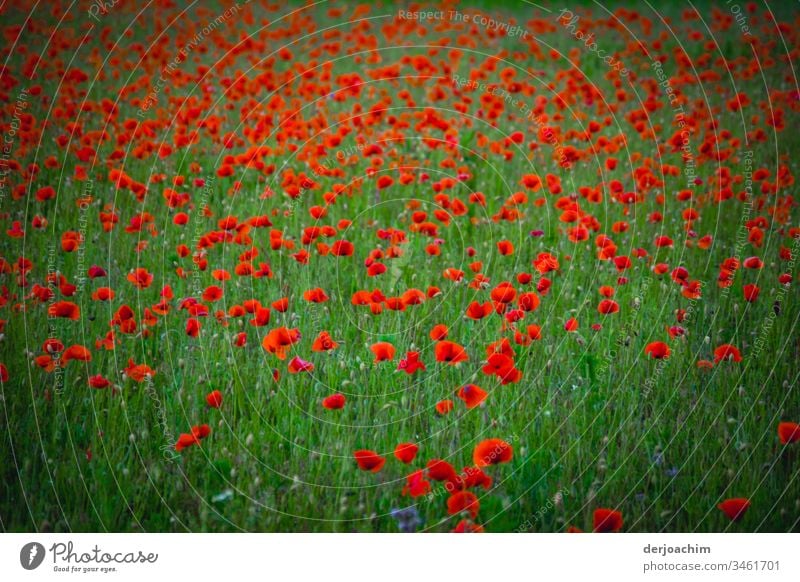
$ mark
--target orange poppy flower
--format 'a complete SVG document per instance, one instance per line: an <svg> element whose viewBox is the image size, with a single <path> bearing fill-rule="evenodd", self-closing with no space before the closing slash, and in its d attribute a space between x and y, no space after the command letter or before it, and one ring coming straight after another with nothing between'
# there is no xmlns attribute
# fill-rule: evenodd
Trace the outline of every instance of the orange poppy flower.
<svg viewBox="0 0 800 582"><path fill-rule="evenodd" d="M623 527L623 520L622 513L615 510L603 508L599 508L594 511L593 518L593 532L604 533L618 532Z"/></svg>
<svg viewBox="0 0 800 582"><path fill-rule="evenodd" d="M139 289L145 289L149 287L153 280L154 276L148 272L146 268L138 268L127 275L127 280L134 284Z"/></svg>
<svg viewBox="0 0 800 582"><path fill-rule="evenodd" d="M652 359L667 359L670 355L671 351L668 345L660 341L656 341L648 344L645 349L645 354L649 355Z"/></svg>
<svg viewBox="0 0 800 582"><path fill-rule="evenodd" d="M211 391L206 397L206 402L208 406L214 408L218 408L221 406L223 399L222 393L218 390Z"/></svg>
<svg viewBox="0 0 800 582"><path fill-rule="evenodd" d="M114 290L108 287L101 287L94 291L91 296L94 301L109 301L114 299L115 295Z"/></svg>

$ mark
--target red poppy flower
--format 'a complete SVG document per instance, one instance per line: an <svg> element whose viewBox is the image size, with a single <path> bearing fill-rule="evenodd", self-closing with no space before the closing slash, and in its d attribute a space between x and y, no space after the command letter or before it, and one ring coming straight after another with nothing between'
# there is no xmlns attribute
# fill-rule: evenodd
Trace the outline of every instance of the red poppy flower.
<svg viewBox="0 0 800 582"><path fill-rule="evenodd" d="M759 296L760 290L758 286L754 284L743 285L743 293L744 297L747 302L755 302Z"/></svg>
<svg viewBox="0 0 800 582"><path fill-rule="evenodd" d="M447 337L448 333L448 329L446 325L442 324L438 324L431 329L429 336L433 341L439 341L443 340Z"/></svg>
<svg viewBox="0 0 800 582"><path fill-rule="evenodd" d="M758 257L749 257L744 260L742 264L744 268L751 269L759 269L763 268L764 264L762 260Z"/></svg>
<svg viewBox="0 0 800 582"><path fill-rule="evenodd" d="M91 352L85 347L81 345L75 344L66 348L62 354L60 361L60 364L63 368L69 362L73 360L88 362L92 360Z"/></svg>
<svg viewBox="0 0 800 582"><path fill-rule="evenodd" d="M475 448L473 452L473 461L476 466L481 467L503 463L511 461L513 457L513 449L511 445L499 438L490 438L479 443Z"/></svg>
<svg viewBox="0 0 800 582"><path fill-rule="evenodd" d="M48 307L48 315L51 317L65 318L77 321L80 317L80 309L78 305L74 303L66 301L58 301Z"/></svg>
<svg viewBox="0 0 800 582"><path fill-rule="evenodd" d="M742 358L739 349L730 344L722 344L714 350L714 362L718 363L722 361L742 362Z"/></svg>
<svg viewBox="0 0 800 582"><path fill-rule="evenodd" d="M197 337L199 334L201 326L199 321L195 318L191 318L187 320L186 330L186 334L190 337Z"/></svg>
<svg viewBox="0 0 800 582"><path fill-rule="evenodd" d="M102 389L106 388L111 385L111 382L109 381L100 374L89 377L88 383L90 387L97 389Z"/></svg>
<svg viewBox="0 0 800 582"><path fill-rule="evenodd" d="M377 363L384 361L390 361L394 358L395 352L395 347L391 344L387 342L379 342L372 345L370 349L375 356L374 362Z"/></svg>
<svg viewBox="0 0 800 582"><path fill-rule="evenodd" d="M145 364L135 364L132 358L128 362L128 367L124 369L125 375L138 383L144 382L146 379L151 378L155 375L155 371Z"/></svg>
<svg viewBox="0 0 800 582"><path fill-rule="evenodd" d="M91 296L94 301L109 301L114 299L115 295L114 290L108 287L101 287L94 291Z"/></svg>
<svg viewBox="0 0 800 582"><path fill-rule="evenodd" d="M315 368L314 364L299 357L295 356L289 363L288 367L288 371L292 374L297 374L301 372L312 372Z"/></svg>
<svg viewBox="0 0 800 582"><path fill-rule="evenodd" d="M522 310L526 312L530 312L534 311L539 307L540 303L539 296L532 292L527 292L519 295L517 299L518 307Z"/></svg>
<svg viewBox="0 0 800 582"><path fill-rule="evenodd" d="M512 242L507 240L497 242L497 247L500 254L504 256L513 255L514 251L514 246Z"/></svg>
<svg viewBox="0 0 800 582"><path fill-rule="evenodd" d="M253 319L250 320L250 325L257 327L263 327L269 323L272 318L272 312L269 307L263 307L260 305L255 308L253 312Z"/></svg>
<svg viewBox="0 0 800 582"><path fill-rule="evenodd" d="M340 345L332 339L330 335L327 331L322 331L315 339L312 345L312 351L317 352L327 351L331 351L337 348Z"/></svg>
<svg viewBox="0 0 800 582"><path fill-rule="evenodd" d="M435 408L436 412L440 415L443 416L451 412L454 408L454 404L452 400L446 399L436 403Z"/></svg>
<svg viewBox="0 0 800 582"><path fill-rule="evenodd" d="M276 311L283 313L288 310L288 297L283 297L271 303L271 307Z"/></svg>
<svg viewBox="0 0 800 582"><path fill-rule="evenodd" d="M604 299L599 303L598 308L598 312L603 315L607 315L619 312L619 306L616 301L609 299Z"/></svg>
<svg viewBox="0 0 800 582"><path fill-rule="evenodd" d="M322 303L330 299L323 289L319 288L314 288L316 289L311 289L304 292L304 300L314 303Z"/></svg>
<svg viewBox="0 0 800 582"><path fill-rule="evenodd" d="M437 459L433 459L427 463L426 468L430 479L437 481L455 482L459 479L454 467L446 461Z"/></svg>
<svg viewBox="0 0 800 582"><path fill-rule="evenodd" d="M488 375L497 375L501 380L507 377L511 377L515 374L516 370L513 359L507 355L502 353L492 353L487 359L487 364L483 366L482 371Z"/></svg>
<svg viewBox="0 0 800 582"><path fill-rule="evenodd" d="M378 189L383 189L387 188L393 184L394 182L393 178L387 175L383 175L378 178L377 185Z"/></svg>
<svg viewBox="0 0 800 582"><path fill-rule="evenodd" d="M463 511L467 511L473 519L477 516L479 510L480 504L476 495L468 491L457 491L450 496L447 501L447 510L450 515L454 515L462 512Z"/></svg>
<svg viewBox="0 0 800 582"><path fill-rule="evenodd" d="M463 476L463 487L468 488L481 487L488 490L491 486L493 480L479 467L475 466L465 467L465 468L461 475Z"/></svg>
<svg viewBox="0 0 800 582"><path fill-rule="evenodd" d="M593 516L593 531L600 533L606 533L617 532L623 527L623 520L622 513L615 510L603 508L595 509Z"/></svg>
<svg viewBox="0 0 800 582"><path fill-rule="evenodd" d="M488 394L478 386L473 384L467 384L458 389L457 396L464 401L469 410L478 406L487 398Z"/></svg>
<svg viewBox="0 0 800 582"><path fill-rule="evenodd" d="M175 450L179 452L197 443L197 439L194 435L186 433L181 433L175 445Z"/></svg>
<svg viewBox="0 0 800 582"><path fill-rule="evenodd" d="M341 409L345 406L346 400L345 395L338 393L330 395L323 399L322 404L323 407L329 410L334 410Z"/></svg>
<svg viewBox="0 0 800 582"><path fill-rule="evenodd" d="M360 469L364 471L369 471L375 473L379 472L383 468L386 459L375 452L370 450L358 450L354 452L354 457Z"/></svg>
<svg viewBox="0 0 800 582"><path fill-rule="evenodd" d="M468 307L465 316L474 320L479 320L491 314L494 310L492 303L488 301L482 304L478 303L477 301L473 301Z"/></svg>
<svg viewBox="0 0 800 582"><path fill-rule="evenodd" d="M781 443L784 445L800 442L800 424L789 422L781 422L778 426L778 435Z"/></svg>
<svg viewBox="0 0 800 582"><path fill-rule="evenodd" d="M670 355L671 351L668 345L660 341L656 341L648 344L645 349L645 354L648 354L651 358L656 359L667 359Z"/></svg>
<svg viewBox="0 0 800 582"><path fill-rule="evenodd" d="M200 441L210 435L211 431L210 427L206 424L192 427L191 433L182 433L179 438L175 446L176 451L180 451L193 445L198 445Z"/></svg>
<svg viewBox="0 0 800 582"><path fill-rule="evenodd" d="M717 507L732 521L736 522L741 520L750 505L750 501L745 498L729 498L720 503Z"/></svg>
<svg viewBox="0 0 800 582"><path fill-rule="evenodd" d="M437 361L447 363L453 365L461 362L468 361L468 357L464 348L458 344L447 340L441 340L435 346L435 357Z"/></svg>
<svg viewBox="0 0 800 582"><path fill-rule="evenodd" d="M87 274L90 279L94 279L103 277L108 276L106 272L101 266L93 265L87 270Z"/></svg>
<svg viewBox="0 0 800 582"><path fill-rule="evenodd" d="M404 497L407 495L414 498L426 495L431 492L431 483L425 479L425 474L423 470L418 470L410 474L406 479L406 484L403 488L401 493Z"/></svg>
<svg viewBox="0 0 800 582"><path fill-rule="evenodd" d="M206 402L208 406L214 408L218 408L221 406L223 399L222 393L218 390L211 391L206 397Z"/></svg>
<svg viewBox="0 0 800 582"><path fill-rule="evenodd" d="M461 519L451 533L481 533L485 532L484 527L471 521L466 519Z"/></svg>
<svg viewBox="0 0 800 582"><path fill-rule="evenodd" d="M354 251L354 246L351 242L344 240L334 241L330 251L332 255L338 257L342 257L351 256Z"/></svg>
<svg viewBox="0 0 800 582"><path fill-rule="evenodd" d="M516 290L510 282L502 282L493 289L490 295L492 300L501 303L510 303L516 298Z"/></svg>
<svg viewBox="0 0 800 582"><path fill-rule="evenodd" d="M400 461L406 464L410 463L416 456L419 447L413 443L408 442L406 443L401 443L397 445L394 451L394 456Z"/></svg>
<svg viewBox="0 0 800 582"><path fill-rule="evenodd" d="M128 274L127 279L139 289L145 289L149 287L153 280L154 276L148 272L146 268L137 268L132 273Z"/></svg>
<svg viewBox="0 0 800 582"><path fill-rule="evenodd" d="M410 352L407 352L406 358L400 360L399 364L397 369L405 372L410 375L419 370L426 370L426 366L419 359L420 355L419 352L414 351Z"/></svg>

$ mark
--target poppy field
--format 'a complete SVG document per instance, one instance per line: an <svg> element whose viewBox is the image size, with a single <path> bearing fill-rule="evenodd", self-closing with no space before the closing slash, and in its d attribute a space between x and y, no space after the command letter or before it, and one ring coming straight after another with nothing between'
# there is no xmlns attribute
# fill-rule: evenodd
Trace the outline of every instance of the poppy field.
<svg viewBox="0 0 800 582"><path fill-rule="evenodd" d="M0 73L0 433L0 526L5 531L68 532L788 532L800 530L800 296L797 289L800 219L797 199L800 23L796 5L777 2L551 3L511 2L211 2L94 0L71 3L10 2L0 6L4 61Z"/></svg>

